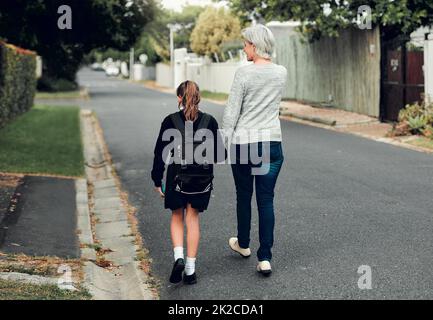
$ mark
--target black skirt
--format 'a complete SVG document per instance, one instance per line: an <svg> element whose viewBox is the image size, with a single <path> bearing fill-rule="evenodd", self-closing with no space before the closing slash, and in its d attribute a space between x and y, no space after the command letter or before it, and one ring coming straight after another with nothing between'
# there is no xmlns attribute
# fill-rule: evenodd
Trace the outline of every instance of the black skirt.
<svg viewBox="0 0 433 320"><path fill-rule="evenodd" d="M165 208L173 211L182 208L186 208L187 204L191 204L191 207L198 210L200 212L204 212L208 207L211 195L211 192L203 194L195 195L188 195L175 191L175 187L174 180L176 173L176 169L173 164L168 166L167 173L166 181L165 200Z"/></svg>

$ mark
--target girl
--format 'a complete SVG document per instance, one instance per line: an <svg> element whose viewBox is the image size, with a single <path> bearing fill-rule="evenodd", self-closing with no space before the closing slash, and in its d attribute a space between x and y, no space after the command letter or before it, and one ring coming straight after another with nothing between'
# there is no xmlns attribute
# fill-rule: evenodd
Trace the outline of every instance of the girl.
<svg viewBox="0 0 433 320"><path fill-rule="evenodd" d="M177 88L178 106L180 111L166 117L162 123L154 154L153 170L151 175L157 192L165 201L165 208L172 210L171 227L171 235L174 251L174 264L170 278L170 283L178 283L182 281L182 272L184 284L197 284L197 278L195 270L195 264L198 250L200 235L199 214L207 209L209 202L212 188L211 184L202 192L181 192L177 183L180 165L175 163L168 165L165 191L162 182L165 166L163 151L168 144L174 142L174 137L169 141L163 141L162 137L165 131L171 129L179 130L179 122L186 127L187 120L193 122L194 136L198 129L202 129L203 123L213 134L213 140L214 150L218 151L216 146L223 146L222 142L216 140L221 138L218 131L218 123L213 117L199 110L200 94L198 85L191 81L186 81ZM184 237L184 221L187 229L187 256L185 264L183 243ZM213 164L211 163L207 166L208 174L213 174ZM213 163L218 161L218 152L214 152ZM182 147L174 145L177 150ZM183 137L182 146L186 143ZM170 155L174 157L174 149Z"/></svg>

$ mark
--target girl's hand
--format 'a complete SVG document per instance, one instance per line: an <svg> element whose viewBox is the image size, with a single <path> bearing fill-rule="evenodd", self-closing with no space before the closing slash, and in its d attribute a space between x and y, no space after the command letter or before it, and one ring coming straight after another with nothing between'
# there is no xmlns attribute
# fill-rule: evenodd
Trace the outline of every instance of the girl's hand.
<svg viewBox="0 0 433 320"><path fill-rule="evenodd" d="M160 198L165 198L165 196L163 192L162 193L162 188L160 187L156 188L155 187L155 191L162 197Z"/></svg>

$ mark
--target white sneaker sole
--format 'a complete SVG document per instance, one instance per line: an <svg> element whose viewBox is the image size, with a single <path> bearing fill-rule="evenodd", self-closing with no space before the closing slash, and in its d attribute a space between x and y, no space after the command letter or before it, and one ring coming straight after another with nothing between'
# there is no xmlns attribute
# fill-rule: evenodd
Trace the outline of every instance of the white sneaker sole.
<svg viewBox="0 0 433 320"><path fill-rule="evenodd" d="M231 250L234 252L238 253L241 257L245 258L249 258L251 255L252 254L248 255L244 255L238 251L234 249L230 246Z"/></svg>
<svg viewBox="0 0 433 320"><path fill-rule="evenodd" d="M264 270L260 269L259 265L257 268L257 272L267 277L271 275L272 271L272 269L268 269Z"/></svg>
<svg viewBox="0 0 433 320"><path fill-rule="evenodd" d="M229 241L229 246L231 249L233 251L237 253L242 257L244 258L248 258L251 256L251 252L249 255L245 255L243 254L239 251L232 247L232 245Z"/></svg>

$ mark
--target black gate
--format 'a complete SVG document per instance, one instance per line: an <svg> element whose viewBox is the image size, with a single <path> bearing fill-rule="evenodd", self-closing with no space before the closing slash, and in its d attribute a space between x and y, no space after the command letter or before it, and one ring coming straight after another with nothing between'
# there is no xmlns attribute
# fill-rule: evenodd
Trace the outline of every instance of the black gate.
<svg viewBox="0 0 433 320"><path fill-rule="evenodd" d="M408 39L398 39L382 45L382 68L381 109L381 113L380 117L382 121L397 121L399 112L403 108L407 105L422 100L424 91L424 74L423 70L424 60L424 55L423 50L409 45Z"/></svg>

